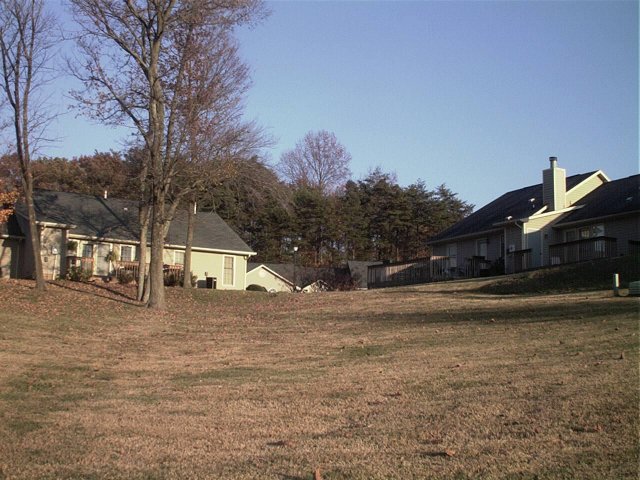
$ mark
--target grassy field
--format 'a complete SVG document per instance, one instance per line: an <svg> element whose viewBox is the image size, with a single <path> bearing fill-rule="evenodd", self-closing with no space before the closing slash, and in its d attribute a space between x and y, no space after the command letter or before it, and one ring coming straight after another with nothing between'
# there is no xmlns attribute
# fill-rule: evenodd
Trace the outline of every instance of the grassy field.
<svg viewBox="0 0 640 480"><path fill-rule="evenodd" d="M613 297L606 291L543 295L500 296L481 293L487 282L452 283L385 290L304 295L237 292L168 290L169 309L164 313L153 313L136 305L125 287L60 282L38 297L29 282L0 281L0 479L28 478L61 479L155 479L184 478L311 479L318 468L323 479L500 478L518 479L637 478L639 449L638 299Z"/></svg>

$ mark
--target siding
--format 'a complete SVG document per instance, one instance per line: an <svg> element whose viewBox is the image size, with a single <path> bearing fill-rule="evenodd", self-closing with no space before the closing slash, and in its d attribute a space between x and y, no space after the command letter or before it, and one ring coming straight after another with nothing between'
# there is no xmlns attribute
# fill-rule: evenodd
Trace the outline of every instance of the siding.
<svg viewBox="0 0 640 480"><path fill-rule="evenodd" d="M42 229L41 238L41 253L44 278L50 280L55 279L59 277L63 268L61 270L61 263L64 263L66 254L66 231L58 228L51 228L47 227Z"/></svg>
<svg viewBox="0 0 640 480"><path fill-rule="evenodd" d="M570 212L559 212L555 213L543 214L539 216L530 217L530 220L524 224L524 248L531 248L535 243L533 236L539 232L541 239L540 238L541 248L540 255L536 255L536 252L532 252L532 267L539 267L549 264L549 245L555 237L552 227L553 224Z"/></svg>
<svg viewBox="0 0 640 480"><path fill-rule="evenodd" d="M208 276L216 278L216 288L223 290L242 290L246 289L246 277L247 259L242 255L237 255L213 252L192 251L192 273L197 276L198 284L200 287ZM224 275L224 256L229 256L234 258L234 276L232 284L225 285L223 281Z"/></svg>
<svg viewBox="0 0 640 480"><path fill-rule="evenodd" d="M19 278L20 272L20 267L19 263L20 255L20 250L23 246L18 239L7 238L5 239L0 239L0 279L5 278Z"/></svg>
<svg viewBox="0 0 640 480"><path fill-rule="evenodd" d="M566 200L566 206L568 207L573 205L586 195L588 194L606 182L598 174L594 174L594 175L588 178L581 183L576 186L567 193Z"/></svg>
<svg viewBox="0 0 640 480"><path fill-rule="evenodd" d="M629 240L640 241L640 215L631 215L627 217L622 217L605 221L606 222L595 222L593 224L604 223L605 236L612 237L617 239L617 251L618 255L625 255L629 253L628 249L628 245Z"/></svg>
<svg viewBox="0 0 640 480"><path fill-rule="evenodd" d="M292 290L291 286L275 275L261 267L259 267L247 273L246 280L247 286L254 284L255 285L260 285L269 291L273 290L281 292L291 292Z"/></svg>

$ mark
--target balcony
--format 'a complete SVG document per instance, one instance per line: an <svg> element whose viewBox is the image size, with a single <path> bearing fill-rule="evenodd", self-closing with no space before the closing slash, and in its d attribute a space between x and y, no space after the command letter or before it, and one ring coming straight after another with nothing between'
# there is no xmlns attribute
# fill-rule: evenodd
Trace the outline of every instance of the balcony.
<svg viewBox="0 0 640 480"><path fill-rule="evenodd" d="M579 262L602 258L616 257L617 253L617 242L616 238L602 236L549 245L549 257L551 265L556 265Z"/></svg>

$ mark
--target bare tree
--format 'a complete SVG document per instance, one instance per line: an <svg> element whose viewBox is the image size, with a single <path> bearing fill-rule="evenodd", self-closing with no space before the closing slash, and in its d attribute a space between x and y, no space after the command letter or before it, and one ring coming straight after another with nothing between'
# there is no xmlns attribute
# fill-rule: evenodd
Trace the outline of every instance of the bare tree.
<svg viewBox="0 0 640 480"><path fill-rule="evenodd" d="M83 31L77 37L77 43L82 53L82 62L71 66L75 75L83 81L86 90L73 93L90 114L108 123L131 125L143 139L145 151L142 182L146 185L140 189L149 194L151 249L149 276L149 307L162 309L165 303L163 279L163 252L164 238L181 193L176 183L176 178L181 170L181 163L187 160L188 130L185 126L189 117L185 110L185 97L188 93L187 83L190 65L206 51L199 45L215 45L219 41L221 32L230 32L234 26L259 19L263 12L261 0L72 0L74 13Z"/></svg>
<svg viewBox="0 0 640 480"><path fill-rule="evenodd" d="M11 110L15 135L15 150L20 169L22 186L28 215L30 242L34 259L34 266L37 290L45 290L45 285L40 248L40 235L36 221L35 207L33 201L33 176L31 166L31 156L39 141L44 140L44 132L53 116L37 98L36 93L46 80L45 74L50 65L55 41L54 31L55 23L53 18L44 8L44 0L0 0L0 52L2 59L2 88Z"/></svg>
<svg viewBox="0 0 640 480"><path fill-rule="evenodd" d="M345 184L350 176L349 164L352 158L344 146L340 144L334 134L324 130L307 133L302 141L297 143L295 148L282 154L277 170L287 180L294 185L314 188L319 190L324 195L332 193Z"/></svg>

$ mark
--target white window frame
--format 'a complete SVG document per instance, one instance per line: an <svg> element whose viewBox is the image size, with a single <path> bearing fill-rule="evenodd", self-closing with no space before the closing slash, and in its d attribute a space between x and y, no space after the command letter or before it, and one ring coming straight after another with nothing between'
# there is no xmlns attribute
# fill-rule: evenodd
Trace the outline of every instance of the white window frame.
<svg viewBox="0 0 640 480"><path fill-rule="evenodd" d="M446 255L449 259L449 267L452 268L457 268L457 243L451 243L446 245Z"/></svg>
<svg viewBox="0 0 640 480"><path fill-rule="evenodd" d="M236 257L227 255L223 256L222 269L222 284L227 286L231 286L235 285L236 260ZM227 257L231 259L231 283L227 283L225 274L226 272L226 261Z"/></svg>
<svg viewBox="0 0 640 480"><path fill-rule="evenodd" d="M95 245L95 244L86 242L82 245L81 256L81 258L94 258L96 250ZM91 255L89 256L85 256L85 249L87 248L90 247L91 249Z"/></svg>
<svg viewBox="0 0 640 480"><path fill-rule="evenodd" d="M174 250L173 261L174 265L180 265L184 266L185 255L185 251L179 250ZM177 254L182 254L182 263L178 263L177 258L176 259Z"/></svg>
<svg viewBox="0 0 640 480"><path fill-rule="evenodd" d="M135 256L134 255L134 247L130 245L121 245L120 248L120 260L123 261L130 262L134 261ZM129 259L125 260L124 257L123 253L123 249L128 249L126 248L130 249L130 252Z"/></svg>
<svg viewBox="0 0 640 480"><path fill-rule="evenodd" d="M481 238L476 240L476 255L478 256L482 256L486 261L488 258L488 238ZM481 245L482 245L484 244L485 251L485 255L482 255L481 249Z"/></svg>

